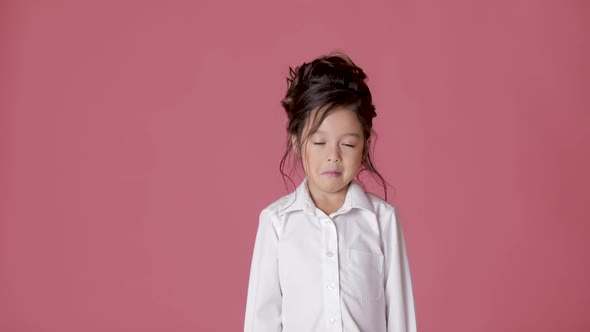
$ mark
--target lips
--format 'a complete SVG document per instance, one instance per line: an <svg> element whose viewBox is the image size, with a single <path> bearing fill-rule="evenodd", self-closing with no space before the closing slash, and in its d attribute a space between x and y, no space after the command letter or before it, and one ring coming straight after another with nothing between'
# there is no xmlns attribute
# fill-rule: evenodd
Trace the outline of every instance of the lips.
<svg viewBox="0 0 590 332"><path fill-rule="evenodd" d="M331 171L326 171L320 174L323 174L321 175L334 176L338 176L342 174L342 172L335 170L329 170Z"/></svg>

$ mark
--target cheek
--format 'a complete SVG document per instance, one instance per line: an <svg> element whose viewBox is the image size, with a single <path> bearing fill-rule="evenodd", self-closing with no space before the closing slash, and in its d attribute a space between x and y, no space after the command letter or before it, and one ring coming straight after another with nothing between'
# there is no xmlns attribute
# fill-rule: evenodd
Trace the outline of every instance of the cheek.
<svg viewBox="0 0 590 332"><path fill-rule="evenodd" d="M361 150L357 150L353 152L350 157L351 164L357 165L361 165L362 163L363 155L363 151Z"/></svg>
<svg viewBox="0 0 590 332"><path fill-rule="evenodd" d="M300 157L304 170L307 174L310 168L313 169L315 162L314 163L315 158L312 152L311 154L309 149L304 148L302 151L301 157Z"/></svg>
<svg viewBox="0 0 590 332"><path fill-rule="evenodd" d="M319 154L318 151L311 146L308 146L302 149L303 152L301 156L302 160L307 162L308 164L312 164L316 162L319 158Z"/></svg>

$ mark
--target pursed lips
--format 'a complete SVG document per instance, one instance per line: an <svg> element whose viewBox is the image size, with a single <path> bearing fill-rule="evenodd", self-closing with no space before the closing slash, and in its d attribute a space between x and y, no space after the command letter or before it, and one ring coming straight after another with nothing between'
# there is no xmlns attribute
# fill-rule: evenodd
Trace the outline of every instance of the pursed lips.
<svg viewBox="0 0 590 332"><path fill-rule="evenodd" d="M333 176L337 176L341 175L342 172L341 171L333 170L328 170L330 171L326 171L320 174L323 174L321 175Z"/></svg>

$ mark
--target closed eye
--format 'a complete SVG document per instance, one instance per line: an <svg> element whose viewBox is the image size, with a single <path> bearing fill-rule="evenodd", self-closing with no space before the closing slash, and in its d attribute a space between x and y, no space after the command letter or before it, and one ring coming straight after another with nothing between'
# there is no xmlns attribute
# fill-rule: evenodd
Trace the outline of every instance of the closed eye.
<svg viewBox="0 0 590 332"><path fill-rule="evenodd" d="M325 142L315 142L312 144L317 145L325 145Z"/></svg>
<svg viewBox="0 0 590 332"><path fill-rule="evenodd" d="M342 144L345 146L353 148L356 146L352 144Z"/></svg>

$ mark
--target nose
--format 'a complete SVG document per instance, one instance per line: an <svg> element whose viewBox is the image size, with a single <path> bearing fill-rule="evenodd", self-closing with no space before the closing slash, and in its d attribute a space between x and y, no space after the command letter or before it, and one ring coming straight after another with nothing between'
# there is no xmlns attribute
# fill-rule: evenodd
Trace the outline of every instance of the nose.
<svg viewBox="0 0 590 332"><path fill-rule="evenodd" d="M335 163L340 162L340 159L336 158L334 158L330 157L329 159L328 157L328 161L335 162Z"/></svg>
<svg viewBox="0 0 590 332"><path fill-rule="evenodd" d="M328 156L328 161L332 162L337 163L341 161L341 157L339 152L340 152L338 148L332 148L329 153Z"/></svg>

